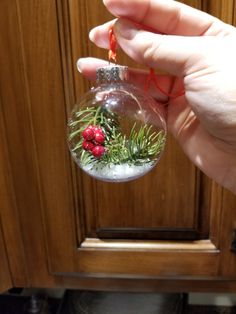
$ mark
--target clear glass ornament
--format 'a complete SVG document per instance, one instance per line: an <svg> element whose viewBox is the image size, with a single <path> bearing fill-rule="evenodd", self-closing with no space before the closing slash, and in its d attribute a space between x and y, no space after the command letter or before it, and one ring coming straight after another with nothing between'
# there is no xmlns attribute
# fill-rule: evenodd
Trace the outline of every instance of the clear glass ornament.
<svg viewBox="0 0 236 314"><path fill-rule="evenodd" d="M80 101L74 107L68 122L68 138L69 148L73 157L76 162L87 174L100 180L111 182L122 182L132 180L142 176L151 170L159 160L164 148L166 139L166 123L162 112L153 99L146 93L142 90L128 83L128 68L123 66L116 66L110 65L97 70L97 87L92 89L82 97Z"/></svg>

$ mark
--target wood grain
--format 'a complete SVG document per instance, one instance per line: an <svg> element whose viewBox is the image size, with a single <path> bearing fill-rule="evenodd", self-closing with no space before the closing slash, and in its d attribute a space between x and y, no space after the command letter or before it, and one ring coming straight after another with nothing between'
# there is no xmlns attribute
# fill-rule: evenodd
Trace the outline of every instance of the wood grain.
<svg viewBox="0 0 236 314"><path fill-rule="evenodd" d="M234 5L235 1L233 0L210 0L206 1L202 1L202 6L203 10L220 19L227 23L232 24L233 20L234 12Z"/></svg>
<svg viewBox="0 0 236 314"><path fill-rule="evenodd" d="M231 244L233 240L233 234L236 229L236 198L233 194L228 191L224 190L223 195L222 209L221 224L221 234L219 246L222 251L220 263L219 267L219 271L222 276L235 276L236 272L236 253L231 251ZM230 217L230 219L227 218Z"/></svg>
<svg viewBox="0 0 236 314"><path fill-rule="evenodd" d="M2 226L1 219L0 220L0 257L1 255L0 262L0 292L3 292L7 290L12 287L12 280L9 267L7 255L5 248L2 230Z"/></svg>
<svg viewBox="0 0 236 314"><path fill-rule="evenodd" d="M42 215L39 219L45 223L44 228L46 243L50 241L50 249L53 254L54 263L60 263L73 266L73 245L75 245L75 232L71 177L71 172L69 160L69 154L66 141L66 119L64 87L62 83L62 76L61 59L58 32L57 10L55 1L31 1L28 3L20 0L19 5L19 13L21 25L21 32L24 51L24 65L28 86L29 108L33 130L33 137L35 152L33 163L36 164L38 172L38 199L41 203ZM50 221L50 230L48 227ZM51 258L51 254L47 257Z"/></svg>
<svg viewBox="0 0 236 314"><path fill-rule="evenodd" d="M184 155L176 142L170 136L164 156L157 168L145 177L134 182L114 185L98 182L78 172L78 177L82 180L83 192L83 201L84 207L80 209L84 212L84 216L86 220L87 230L87 235L96 236L96 231L105 228L115 229L120 227L139 228L153 228L157 227L174 228L195 228L199 229L203 224L199 218L201 210L198 206L198 198L201 198L204 204L203 195L198 195L198 191L202 190L197 182L198 172ZM107 58L107 51L95 47L88 39L88 33L91 28L112 18L104 8L101 2L97 1L90 2L80 1L78 6L78 1L70 1L70 21L72 56L74 65L77 59L86 55ZM76 72L74 73L76 98L80 98L80 95L86 91L87 85ZM119 62L125 64L134 65L124 54L119 51ZM209 225L206 221L204 233L200 228L199 233L205 236L209 233ZM206 218L210 215L207 214L209 207L204 207L204 215ZM201 1L193 1L193 5L200 7ZM79 43L78 38L84 38ZM80 20L77 16L81 16Z"/></svg>
<svg viewBox="0 0 236 314"><path fill-rule="evenodd" d="M5 129L3 118L2 104L0 99L0 198L1 202L0 211L0 216L3 222L2 229L5 239L7 239L7 243L6 248L8 256L10 256L9 260L9 264L11 269L12 274L13 284L18 287L27 285L27 274L22 237L19 218L15 196L11 172L11 167L9 163L9 155L7 145Z"/></svg>
<svg viewBox="0 0 236 314"><path fill-rule="evenodd" d="M219 231L221 208L213 201L221 194L221 190L211 189L211 182L196 171L179 149L174 140L170 139L166 154L157 170L144 178L131 184L127 183L116 185L98 182L79 172L73 177L77 178L76 185L84 195L76 193L75 198L78 197L81 207L78 208L84 220L81 227L85 226L85 234L89 237L96 237L96 231L105 228L113 229L120 228L147 228L159 227L178 228L196 228L200 230L203 238L211 235L215 242L219 244ZM61 7L62 20L69 23L67 34L71 37L70 52L67 47L68 39L64 40L64 33L60 31L62 50L69 53L65 54L67 59L73 58L73 62L69 66L73 65L78 57L89 55L93 55L97 57L105 58L107 53L93 46L88 40L89 29L98 24L105 22L110 17L104 9L100 2L69 1L69 9L65 12ZM117 263L122 268L122 257L119 264L108 248L101 248L98 252L94 247L94 251L90 252L91 258L81 248L78 252L78 258L75 259L74 270L78 272L94 272L93 268L102 270L104 263L112 268ZM64 66L64 73L73 73L74 84L69 85L67 78L66 84L76 99L88 88L88 84L74 70L66 71L68 61ZM218 267L218 257L208 261L207 253L203 251L202 258L206 257L205 271L216 275ZM67 268L73 270L67 265L61 265L57 263L51 269L56 273L62 273ZM148 252L164 272L165 268L162 264L160 254L156 258L154 252ZM184 1L200 9L201 1ZM121 63L133 64L122 54L120 58ZM81 237L80 228L81 220L78 219L78 233ZM127 255L127 261L132 260L128 253L120 252ZM71 105L68 100L66 106L68 112ZM151 266L151 257L147 264L147 268ZM171 264L172 258L164 255ZM188 274L187 262L184 268ZM81 242L82 248L87 242ZM91 260L96 260L96 263L91 263ZM50 229L51 222L47 221ZM89 269L88 264L93 265ZM190 270L194 273L194 267ZM142 234L143 240L146 236ZM179 242L180 246L185 244ZM51 245L51 238L48 245ZM112 241L109 247L112 248Z"/></svg>
<svg viewBox="0 0 236 314"><path fill-rule="evenodd" d="M171 251L175 252L179 251L183 252L184 251L202 251L202 252L206 251L211 252L209 251L215 252L217 251L216 247L209 240L189 241L184 242L164 241L143 241L139 240L127 241L123 240L123 241L119 240L113 241L115 240L104 240L88 238L81 244L81 249L111 249L135 251L137 249L144 251L152 250L155 251Z"/></svg>
<svg viewBox="0 0 236 314"><path fill-rule="evenodd" d="M85 218L81 226L82 219L78 221L78 229L84 228L88 235L96 235L97 228L105 226L113 227L120 226L137 226L141 227L166 226L173 228L185 226L199 228L204 225L203 238L208 234L213 239L214 244L210 241L209 245L219 244L220 228L221 207L218 203L222 204L221 194L222 190L211 186L210 182L203 175L198 173L180 151L178 146L171 138L166 156L159 168L159 172L142 179L128 188L126 184L116 187L111 187L106 184L96 182L79 171L75 176L80 193L76 192L75 198L79 199L79 217ZM147 257L142 255L142 247L146 241L136 245L134 255L124 249L117 252L115 248L115 241L110 243L110 248L99 248L94 246L92 250L82 250L87 241L82 242L82 248L74 254L74 266L59 259L55 251L52 237L47 237L50 250L52 272L56 273L75 272L89 276L107 273L113 275L122 273L128 276L132 274L137 277L143 274L160 275L188 276L198 278L202 276L217 276L220 254L218 247L210 253L206 247L196 256L191 250L201 250L196 242L189 249L185 249L184 254L175 254L169 253L163 248L164 252L155 252L154 247L145 253ZM64 70L63 85L66 79L66 74L73 73L73 81L68 80L67 88L73 92L74 98L78 98L88 88L88 84L79 76L74 66L72 72L66 72L67 66L73 65L79 56L93 55L97 57L106 57L106 52L94 47L88 40L88 32L90 28L110 18L109 14L105 11L100 2L76 1L69 1L69 8L67 12L62 7L61 11L64 23L69 23L67 35L71 35L70 40L65 39L62 31L60 35L61 51L65 50L68 63L64 63ZM217 5L218 9L214 11L212 1L210 9L214 14L220 10L224 19L229 18L231 8L225 3L226 13L222 13L224 7ZM54 230L51 220L47 218L46 223L50 236ZM119 62L134 65L126 56L121 55ZM188 3L199 8L201 7L201 1L192 1ZM142 265L141 269L137 269L133 262L135 256L140 262L138 266ZM174 243L184 250L185 242ZM67 114L72 104L68 100L66 106ZM61 249L65 252L69 249L61 244ZM152 186L157 186L158 194L153 191ZM63 228L64 232L69 235L69 229ZM67 241L68 246L74 243ZM69 64L70 57L73 61ZM54 211L51 206L52 216ZM130 247L134 244L130 241Z"/></svg>
<svg viewBox="0 0 236 314"><path fill-rule="evenodd" d="M17 0L11 1L3 0L0 4L1 47L0 54L1 77L0 160L1 214L4 243L0 245L0 251L6 247L14 285L21 283L27 285L43 287L65 287L99 289L145 291L236 291L236 257L230 250L233 231L236 227L236 197L212 182L192 165L173 138L169 137L167 149L160 163L152 173L132 183L110 184L95 181L76 168L69 155L66 140L66 121L75 101L89 88L89 84L76 70L76 60L83 56L107 57L107 51L95 47L88 39L88 33L91 28L111 18L99 0L90 1L82 0L53 1L41 0L30 1ZM234 1L215 1L185 0L186 3L214 14L231 23L236 16ZM158 233L151 241L149 235L155 229L172 231L172 240L162 240ZM123 53L119 52L119 62L135 66ZM191 230L198 235L198 241L188 240L189 233L182 230ZM127 230L126 239L116 238L118 230ZM109 239L104 239L99 231L110 230ZM178 238L176 231L182 232L182 238ZM131 239L136 231L136 240ZM10 277L2 282L10 282Z"/></svg>

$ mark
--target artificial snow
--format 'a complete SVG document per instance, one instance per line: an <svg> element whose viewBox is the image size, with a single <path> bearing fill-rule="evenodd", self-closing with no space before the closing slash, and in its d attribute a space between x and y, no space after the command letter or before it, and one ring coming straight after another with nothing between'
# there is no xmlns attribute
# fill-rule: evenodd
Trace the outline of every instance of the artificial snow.
<svg viewBox="0 0 236 314"><path fill-rule="evenodd" d="M154 164L153 162L151 162L141 165L137 165L121 164L119 165L111 164L104 166L99 166L98 164L83 166L82 167L83 170L93 177L105 181L113 182L117 182L128 181L139 177L145 174L153 168Z"/></svg>

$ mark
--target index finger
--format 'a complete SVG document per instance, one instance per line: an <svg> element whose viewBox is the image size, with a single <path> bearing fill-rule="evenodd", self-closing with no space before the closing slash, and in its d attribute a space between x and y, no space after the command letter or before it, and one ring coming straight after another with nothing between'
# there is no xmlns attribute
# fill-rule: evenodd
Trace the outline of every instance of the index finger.
<svg viewBox="0 0 236 314"><path fill-rule="evenodd" d="M107 8L113 15L130 19L135 22L145 25L154 29L161 33L166 34L187 36L212 35L218 34L220 32L225 32L226 34L231 31L233 27L224 23L216 18L208 14L176 1L164 0L134 0L130 1L124 0L104 0L104 3Z"/></svg>

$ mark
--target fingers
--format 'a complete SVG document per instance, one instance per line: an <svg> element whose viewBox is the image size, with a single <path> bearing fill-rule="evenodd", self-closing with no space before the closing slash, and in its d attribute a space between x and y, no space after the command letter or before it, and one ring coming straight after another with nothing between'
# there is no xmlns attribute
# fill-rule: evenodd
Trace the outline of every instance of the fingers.
<svg viewBox="0 0 236 314"><path fill-rule="evenodd" d="M88 78L89 80L94 81L96 80L96 70L100 67L107 66L108 64L108 62L97 58L88 57L86 58L81 58L77 61L77 65L78 71Z"/></svg>
<svg viewBox="0 0 236 314"><path fill-rule="evenodd" d="M130 1L124 0L104 0L104 3L110 12L119 17L124 17L135 22L145 26L151 28L153 32L163 34L187 36L193 36L206 35L210 36L219 35L223 36L233 32L235 33L235 28L230 25L226 24L212 16L176 1L162 0L134 0ZM108 37L108 30L115 23L117 18L102 25L98 26L91 30L90 35L90 39L100 47L105 48L109 48Z"/></svg>
<svg viewBox="0 0 236 314"><path fill-rule="evenodd" d="M119 19L116 23L114 28L116 37L122 50L136 62L152 68L158 68L177 76L182 77L189 73L191 68L203 54L206 49L212 42L212 37L194 37L163 35L156 34L138 29L137 29L136 25L124 19Z"/></svg>
<svg viewBox="0 0 236 314"><path fill-rule="evenodd" d="M125 53L138 63L145 65L152 68L157 68L166 71L171 74L182 77L189 73L191 67L204 53L207 47L213 46L217 39L217 37L211 36L206 37L204 36L195 37L185 36L178 36L154 34L154 33L142 30L134 23L122 18L116 21L114 25L114 31L119 45ZM92 30L90 38L95 44L99 43L100 47L109 48L107 35L107 41L101 38L100 29L94 33Z"/></svg>
<svg viewBox="0 0 236 314"><path fill-rule="evenodd" d="M218 34L221 30L227 32L229 26L214 17L203 12L176 1L164 0L134 0L130 1L124 0L104 0L104 3L107 8L114 16L126 18L138 23L151 27L161 33L174 35L197 36L205 34L211 35Z"/></svg>
<svg viewBox="0 0 236 314"><path fill-rule="evenodd" d="M89 34L89 37L92 42L96 43L97 46L103 48L109 49L109 37L108 32L109 34L109 29L114 25L117 20L118 19L114 19L102 25L96 27L91 30Z"/></svg>
<svg viewBox="0 0 236 314"><path fill-rule="evenodd" d="M81 73L90 80L95 81L96 79L96 69L103 66L107 66L107 61L99 59L93 58L82 58L78 60L77 65L78 68ZM174 84L174 78L168 75L161 75L157 77L159 86L165 91L168 92L175 93L183 88L182 83ZM147 82L148 77L149 73L148 71L139 70L135 69L129 69L129 81L135 85L141 87L139 88L144 89ZM168 98L151 83L150 84L148 91L150 95L160 102L165 103L168 101ZM174 88L173 90L172 92L172 88Z"/></svg>

